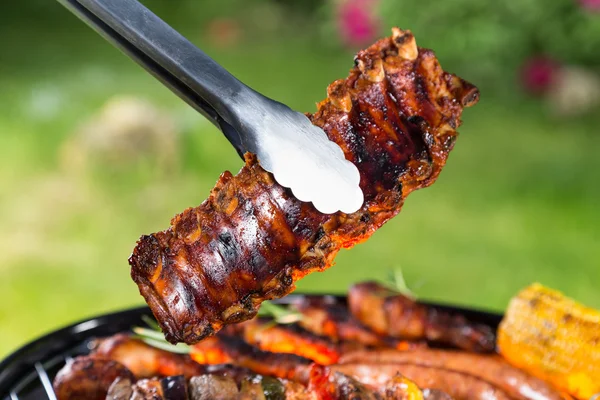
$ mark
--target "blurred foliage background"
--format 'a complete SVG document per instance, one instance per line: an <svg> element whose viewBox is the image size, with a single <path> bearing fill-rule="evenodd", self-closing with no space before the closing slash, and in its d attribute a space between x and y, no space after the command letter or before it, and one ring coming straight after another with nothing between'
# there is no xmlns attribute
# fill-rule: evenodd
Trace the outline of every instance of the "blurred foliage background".
<svg viewBox="0 0 600 400"><path fill-rule="evenodd" d="M146 0L147 5L249 85L299 110L313 111L330 81L347 75L355 52L397 26L414 31L418 44L435 50L444 68L478 85L482 89L481 103L465 112L461 136L444 172L433 187L410 196L402 213L365 243L340 255L334 268L301 281L299 291L344 292L352 282L365 279L387 279L389 270L401 268L409 285L421 298L500 310L519 289L533 281L542 282L592 306L600 307L600 208L599 107L600 97L600 3L596 0L449 0L438 3L420 0L224 0L211 2L191 0ZM127 259L139 235L167 228L171 216L204 200L222 170L238 171L242 164L230 146L209 123L56 3L45 0L0 3L0 356L43 333L87 316L142 304L142 300L130 278Z"/></svg>

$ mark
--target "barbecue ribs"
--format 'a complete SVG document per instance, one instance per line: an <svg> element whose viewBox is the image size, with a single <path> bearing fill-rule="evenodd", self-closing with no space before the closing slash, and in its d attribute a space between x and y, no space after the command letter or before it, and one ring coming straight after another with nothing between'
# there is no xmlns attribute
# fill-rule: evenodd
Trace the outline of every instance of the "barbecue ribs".
<svg viewBox="0 0 600 400"><path fill-rule="evenodd" d="M223 173L206 201L196 208L190 208L173 218L169 230L141 237L130 258L131 274L170 342L195 343L219 330L223 325L243 321L254 316L263 300L280 297L292 291L297 280L314 271L321 271L331 266L338 251L364 241L387 221L399 212L405 198L411 191L431 185L439 174L456 139L462 109L476 103L479 96L477 88L458 77L442 70L432 51L417 47L412 33L395 28L391 36L358 53L348 79L334 81L327 89L328 98L318 104L318 111L308 117L342 148L346 157L359 168L365 201L361 209L352 214L338 213L327 215L320 213L311 204L299 201L286 189L277 184L272 175L261 168L259 160L252 154L246 154L246 164L237 175Z"/></svg>

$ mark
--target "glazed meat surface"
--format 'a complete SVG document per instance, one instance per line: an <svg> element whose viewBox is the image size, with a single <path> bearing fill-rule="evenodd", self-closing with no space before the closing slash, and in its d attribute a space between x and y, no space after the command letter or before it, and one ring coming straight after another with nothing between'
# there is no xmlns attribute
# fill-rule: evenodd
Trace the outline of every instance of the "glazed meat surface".
<svg viewBox="0 0 600 400"><path fill-rule="evenodd" d="M195 343L221 329L223 325L250 319L255 315L262 301L280 297L292 291L296 281L309 273L330 267L338 251L364 241L387 221L398 213L407 195L414 190L429 186L438 176L456 139L462 109L477 102L479 93L474 86L442 70L432 51L417 47L413 34L395 28L392 35L359 52L348 78L333 82L327 89L328 98L318 104L317 112L309 116L313 124L324 129L329 138L340 146L349 160L359 169L365 201L361 209L352 214L338 213L327 215L320 213L310 204L295 199L289 190L281 187L252 154L246 154L246 164L237 175L223 173L206 201L196 208L190 208L173 218L168 230L141 237L130 258L131 274L170 342Z"/></svg>
<svg viewBox="0 0 600 400"><path fill-rule="evenodd" d="M494 331L488 326L481 324L473 324L462 315L457 313L450 313L441 309L418 302L395 291L377 282L362 282L352 286L348 293L348 307L355 318L371 330L379 334L400 338L419 339L426 339L431 342L443 343L469 351L480 352L494 352L496 340Z"/></svg>

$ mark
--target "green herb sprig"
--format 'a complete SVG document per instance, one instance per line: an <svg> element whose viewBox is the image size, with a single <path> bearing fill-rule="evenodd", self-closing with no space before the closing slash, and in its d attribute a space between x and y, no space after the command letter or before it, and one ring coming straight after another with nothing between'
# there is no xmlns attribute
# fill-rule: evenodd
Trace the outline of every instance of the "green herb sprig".
<svg viewBox="0 0 600 400"><path fill-rule="evenodd" d="M289 308L278 305L270 301L264 301L261 306L258 312L258 317L264 317L271 318L275 324L282 324L284 325L299 322L303 319L304 315L289 307Z"/></svg>
<svg viewBox="0 0 600 400"><path fill-rule="evenodd" d="M143 316L142 319L148 326L148 328L140 327L133 327L134 336L150 346L163 350L179 354L189 354L191 351L191 346L181 343L174 345L170 343L165 339L164 334L156 321L148 316Z"/></svg>
<svg viewBox="0 0 600 400"><path fill-rule="evenodd" d="M387 284L389 288L396 291L406 297L414 301L417 301L417 296L408 286L405 279L401 268L397 267L389 272L389 278Z"/></svg>

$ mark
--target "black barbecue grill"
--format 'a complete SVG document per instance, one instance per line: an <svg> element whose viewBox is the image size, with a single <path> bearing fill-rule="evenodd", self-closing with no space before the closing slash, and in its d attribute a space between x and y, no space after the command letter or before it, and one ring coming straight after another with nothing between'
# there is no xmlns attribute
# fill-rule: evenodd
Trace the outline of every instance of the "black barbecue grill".
<svg viewBox="0 0 600 400"><path fill-rule="evenodd" d="M70 358L89 353L89 345L93 338L112 335L124 331L130 331L133 326L144 326L142 315L152 315L148 307L140 307L124 311L100 316L76 323L46 335L24 346L5 359L0 365L0 399L5 400L30 400L46 399L55 400L56 398L52 389L52 381L59 369L63 367Z"/></svg>
<svg viewBox="0 0 600 400"><path fill-rule="evenodd" d="M109 336L121 332L131 331L132 326L145 326L142 316L152 316L150 309L146 307L139 307L124 311L103 315L76 323L46 335L20 348L0 363L0 400L40 400L44 399L57 400L51 385L56 374L71 358L89 353L92 340L99 337ZM496 329L500 322L502 315L498 314L475 310L436 304L431 304L442 310L460 313L471 321L485 324ZM281 299L275 302L283 305L290 304L299 294L294 294Z"/></svg>

